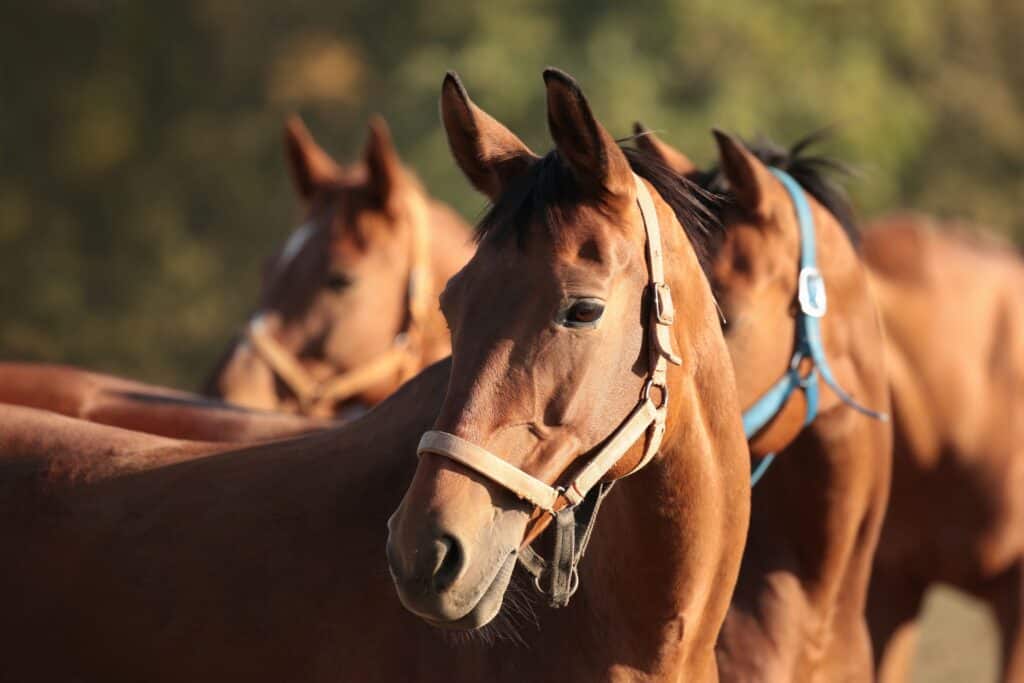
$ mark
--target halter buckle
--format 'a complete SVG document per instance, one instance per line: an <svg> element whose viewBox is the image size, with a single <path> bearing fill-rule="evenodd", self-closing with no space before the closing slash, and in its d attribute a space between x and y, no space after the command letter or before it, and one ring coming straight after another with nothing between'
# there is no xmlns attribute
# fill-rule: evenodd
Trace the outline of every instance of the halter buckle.
<svg viewBox="0 0 1024 683"><path fill-rule="evenodd" d="M798 299L803 313L811 317L820 318L824 316L827 310L827 295L823 278L819 270L813 266L805 266L800 271L798 281Z"/></svg>
<svg viewBox="0 0 1024 683"><path fill-rule="evenodd" d="M673 325L675 318L675 310L670 288L667 283L663 282L653 283L653 302L658 323L665 325Z"/></svg>

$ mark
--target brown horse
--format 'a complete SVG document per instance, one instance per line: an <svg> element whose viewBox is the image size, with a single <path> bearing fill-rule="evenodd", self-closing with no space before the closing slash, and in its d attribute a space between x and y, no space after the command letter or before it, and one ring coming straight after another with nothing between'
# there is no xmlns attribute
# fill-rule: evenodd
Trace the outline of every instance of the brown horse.
<svg viewBox="0 0 1024 683"><path fill-rule="evenodd" d="M442 92L442 115L453 154L472 184L495 203L479 227L477 255L449 283L440 300L453 337L453 364L447 394L433 430L421 439L419 463L411 485L389 524L388 563L403 605L428 623L447 629L478 628L500 612L516 562L543 523L556 519L555 559L537 579L555 603L573 599L564 610L541 613L541 634L517 662L487 661L490 672L479 679L540 680L716 680L714 644L732 592L747 524L750 466L732 386L732 371L700 255L710 234L699 230L699 204L668 170L647 156L622 150L594 117L575 81L555 69L545 71L549 127L557 149L540 159L512 132L473 104L457 79L449 74ZM607 484L644 467L606 496L604 519L592 524ZM577 565L591 533L586 559Z"/></svg>
<svg viewBox="0 0 1024 683"><path fill-rule="evenodd" d="M742 681L868 680L871 676L871 647L864 611L871 566L888 494L891 457L891 426L852 410L824 377L827 367L814 363L820 387L816 414L808 414L807 392L796 389L768 422L751 434L751 450L756 460L775 453L774 464L754 490L750 533L737 590L718 645L722 679ZM783 170L807 199L813 224L806 225L817 247L813 255L827 294L827 314L819 319L824 355L839 384L865 405L885 411L888 405L881 327L865 273L849 236L854 234L848 206L824 173L829 162L803 154L804 144L787 153L765 144L752 150L734 138L716 131L720 159L718 170L701 174L685 156L638 127L637 145L721 197L715 205L725 228L724 239L714 254L713 285L724 312L726 339L734 363L741 404L749 410L790 368L794 354L808 342L801 326L814 311L805 312L801 269L803 236L794 197L777 174ZM803 357L798 372L805 377L812 371L811 358Z"/></svg>
<svg viewBox="0 0 1024 683"><path fill-rule="evenodd" d="M342 169L320 148L297 117L286 126L286 145L295 185L306 208L306 221L296 230L265 270L259 309L240 340L229 349L208 384L206 392L244 406L330 416L348 407L372 407L422 368L450 353L449 335L435 301L446 280L465 263L472 251L469 229L452 209L428 197L411 172L402 165L382 118L371 119L368 142L361 163Z"/></svg>
<svg viewBox="0 0 1024 683"><path fill-rule="evenodd" d="M889 337L887 364L891 378L895 432L893 495L875 562L869 605L880 680L906 680L915 643L922 600L927 587L940 582L958 587L988 602L996 615L1002 638L1002 678L1006 681L1024 681L1024 361L1024 262L1012 249L936 229L933 223L922 216L898 215L878 222L865 236L863 253L869 264Z"/></svg>
<svg viewBox="0 0 1024 683"><path fill-rule="evenodd" d="M196 395L67 366L29 363L0 363L0 402L49 410L68 416L136 431L182 439L230 442L250 442L295 435L323 428L331 424L327 420L284 414L249 410Z"/></svg>

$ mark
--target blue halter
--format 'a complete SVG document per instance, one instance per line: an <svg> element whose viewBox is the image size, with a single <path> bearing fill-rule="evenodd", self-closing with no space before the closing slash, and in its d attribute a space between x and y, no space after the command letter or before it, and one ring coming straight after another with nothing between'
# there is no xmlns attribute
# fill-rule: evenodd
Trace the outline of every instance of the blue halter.
<svg viewBox="0 0 1024 683"><path fill-rule="evenodd" d="M888 415L862 406L840 387L829 366L822 343L819 320L827 311L827 298L824 280L816 265L815 226L808 201L800 185L787 173L776 168L769 169L782 182L791 198L797 215L801 242L800 269L798 280L798 300L800 307L796 317L795 351L788 370L760 399L743 414L743 424L746 436L750 438L776 416L794 391L803 390L807 405L804 426L809 425L817 416L819 397L819 375L842 401L864 415L883 421L888 420ZM765 456L752 472L751 486L756 485L776 457L773 453ZM811 359L811 370L804 376L800 375L799 366L806 357Z"/></svg>

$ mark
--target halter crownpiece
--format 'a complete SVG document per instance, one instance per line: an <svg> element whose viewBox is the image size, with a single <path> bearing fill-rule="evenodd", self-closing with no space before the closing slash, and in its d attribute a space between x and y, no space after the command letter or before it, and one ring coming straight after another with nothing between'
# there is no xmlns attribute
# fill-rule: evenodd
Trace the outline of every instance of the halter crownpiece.
<svg viewBox="0 0 1024 683"><path fill-rule="evenodd" d="M556 533L554 557L550 564L525 545L519 551L519 561L534 577L537 588L548 595L552 606L560 607L567 604L579 583L577 567L586 549L601 501L614 482L602 482L604 477L635 443L646 435L647 439L643 457L626 476L637 472L649 463L658 452L664 433L668 402L667 363L681 364L681 358L674 350L671 332L675 312L670 289L664 277L663 248L658 217L651 195L642 179L634 174L638 207L645 232L651 303L651 316L647 328L650 344L650 370L637 405L573 479L562 486L552 486L536 478L487 450L450 433L434 430L425 433L419 443L417 454L430 453L449 458L469 468L554 517ZM541 585L541 576L550 573L550 587L545 590ZM660 401L656 403L650 395L653 387L659 388ZM582 528L583 534L577 539L577 528Z"/></svg>
<svg viewBox="0 0 1024 683"><path fill-rule="evenodd" d="M787 190L795 209L799 228L800 246L800 266L797 298L800 305L796 320L795 351L787 371L756 403L743 413L744 432L749 440L777 415L793 393L798 389L804 390L807 406L804 426L809 425L817 417L819 392L819 375L844 403L868 417L884 421L889 419L886 413L875 411L861 405L838 384L828 363L821 337L820 320L827 312L827 297L824 279L816 265L815 223L805 193L797 181L784 171L771 167L771 171ZM750 485L755 486L776 457L773 453L765 456L752 473ZM811 359L811 370L801 377L799 367L804 359Z"/></svg>
<svg viewBox="0 0 1024 683"><path fill-rule="evenodd" d="M258 355L288 387L298 400L299 411L306 415L330 416L333 406L364 391L385 380L397 377L398 381L405 381L420 369L418 362L424 322L429 312L431 302L429 236L425 201L417 195L408 205L411 232L410 241L411 263L407 286L407 322L404 329L395 336L392 346L365 364L322 380L314 378L294 354L273 337L262 316L255 316L246 329L246 338Z"/></svg>

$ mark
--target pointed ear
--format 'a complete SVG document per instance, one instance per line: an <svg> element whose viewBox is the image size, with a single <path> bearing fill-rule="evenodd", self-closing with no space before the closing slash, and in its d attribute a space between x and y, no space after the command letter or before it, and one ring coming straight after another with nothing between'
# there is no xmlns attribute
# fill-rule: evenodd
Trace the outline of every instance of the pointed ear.
<svg viewBox="0 0 1024 683"><path fill-rule="evenodd" d="M305 199L310 199L319 187L339 177L341 173L340 169L330 156L320 148L298 115L291 115L285 124L285 148L294 184L300 196Z"/></svg>
<svg viewBox="0 0 1024 683"><path fill-rule="evenodd" d="M633 184L631 169L625 155L612 137L596 119L578 84L567 74L557 69L547 68L543 75L547 90L548 121L550 132L560 155L569 165L577 179L584 187L613 194L628 193Z"/></svg>
<svg viewBox="0 0 1024 683"><path fill-rule="evenodd" d="M657 159L664 165L679 175L688 177L696 173L698 169L688 157L676 148L664 142L640 122L636 122L634 125L635 145L643 152Z"/></svg>
<svg viewBox="0 0 1024 683"><path fill-rule="evenodd" d="M363 159L368 171L368 185L370 190L377 199L380 206L387 207L396 187L401 183L403 171L401 162L392 141L388 125L382 117L375 115L369 120L367 142L364 150Z"/></svg>
<svg viewBox="0 0 1024 683"><path fill-rule="evenodd" d="M731 189L739 204L753 214L761 218L768 218L772 213L778 184L766 166L747 149L745 145L736 138L717 129L712 130L719 149L721 169L727 179Z"/></svg>
<svg viewBox="0 0 1024 683"><path fill-rule="evenodd" d="M525 172L538 158L520 139L503 125L474 104L455 73L447 72L443 83L440 104L442 122L446 131L450 148L457 163L474 186L493 201L500 196L509 182Z"/></svg>

